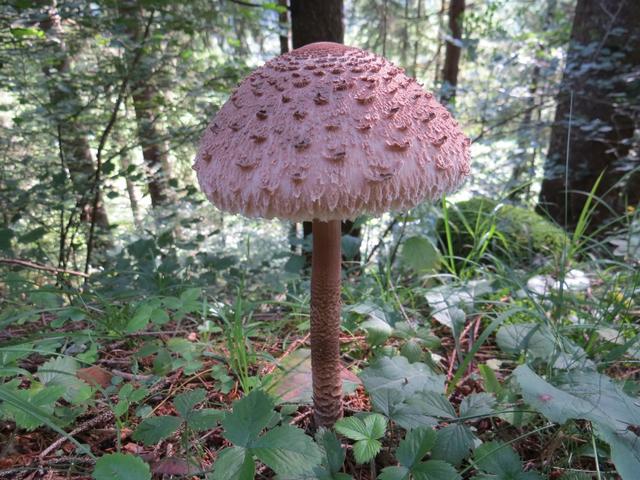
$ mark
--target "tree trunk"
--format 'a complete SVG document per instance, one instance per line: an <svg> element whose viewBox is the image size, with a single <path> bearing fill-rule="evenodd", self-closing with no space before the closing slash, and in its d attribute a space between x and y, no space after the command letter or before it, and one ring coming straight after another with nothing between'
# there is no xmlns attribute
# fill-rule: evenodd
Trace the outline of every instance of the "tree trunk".
<svg viewBox="0 0 640 480"><path fill-rule="evenodd" d="M142 220L139 203L137 196L135 185L130 178L132 173L131 170L132 163L129 151L125 151L120 156L120 163L125 181L134 223L135 227L139 229L142 225Z"/></svg>
<svg viewBox="0 0 640 480"><path fill-rule="evenodd" d="M344 29L342 18L343 0L326 0L320 1L298 0L291 0L292 42L294 49L315 42L326 41L338 43L343 43L344 39Z"/></svg>
<svg viewBox="0 0 640 480"><path fill-rule="evenodd" d="M160 121L161 114L158 101L162 96L153 79L154 73L151 62L140 62L136 71L132 73L130 88L137 124L137 131L147 172L147 183L152 206L155 208L166 204L172 195L169 186L170 176L168 154L168 149L163 137ZM123 16L127 20L126 27L128 37L133 46L140 42L143 31L142 18L142 9L137 2L129 0L121 3L121 9Z"/></svg>
<svg viewBox="0 0 640 480"><path fill-rule="evenodd" d="M446 41L445 60L443 70L443 83L441 96L441 100L447 104L453 104L455 101L456 91L458 80L459 66L461 54L461 43L463 27L463 19L465 7L465 0L451 0L449 5L448 20L450 39Z"/></svg>
<svg viewBox="0 0 640 480"><path fill-rule="evenodd" d="M288 14L287 10L282 11L284 12L279 13L279 32L280 50L280 54L288 53L289 49L289 25ZM287 0L279 0L279 6L288 9Z"/></svg>
<svg viewBox="0 0 640 480"><path fill-rule="evenodd" d="M92 215L95 215L96 224L100 230L105 231L109 228L108 218L101 197L96 212L92 212L93 206L93 200L92 195L87 195L96 172L93 156L83 123L78 118L78 114L84 108L73 84L69 82L71 63L71 57L66 45L60 18L55 0L50 3L45 19L40 22L40 26L46 35L50 46L55 52L51 63L43 68L47 81L51 105L59 136L60 148L65 166L69 174L77 200L77 206L80 211L79 217L82 221L91 222Z"/></svg>
<svg viewBox="0 0 640 480"><path fill-rule="evenodd" d="M640 67L640 3L636 0L578 0L576 8L568 54L561 89L558 94L557 105L539 200L539 210L548 212L556 221L572 231L576 226L587 197L601 173L606 172L596 193L607 205L597 204L588 230L592 232L613 216L622 213L627 202L632 205L640 202L640 186L637 175L633 179L627 173L640 165L634 146L634 131L638 125L637 89L634 97L630 75ZM570 174L565 178L565 168Z"/></svg>
<svg viewBox="0 0 640 480"><path fill-rule="evenodd" d="M142 79L132 83L132 97L137 123L139 141L142 148L144 161L147 169L148 187L152 205L155 208L166 204L170 197L169 184L169 177L166 167L168 163L168 151L165 143L162 139L159 124L159 111L156 98L160 95L155 86L149 83L149 79Z"/></svg>

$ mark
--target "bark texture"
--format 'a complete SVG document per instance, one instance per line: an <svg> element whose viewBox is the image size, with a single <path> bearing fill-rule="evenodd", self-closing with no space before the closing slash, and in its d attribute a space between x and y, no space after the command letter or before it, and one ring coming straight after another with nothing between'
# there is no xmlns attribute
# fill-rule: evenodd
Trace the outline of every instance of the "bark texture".
<svg viewBox="0 0 640 480"><path fill-rule="evenodd" d="M285 10L279 14L279 26L280 32L279 36L280 48L280 53L283 54L289 52L289 27L288 12L289 11ZM278 5L286 9L288 7L287 0L279 0Z"/></svg>
<svg viewBox="0 0 640 480"><path fill-rule="evenodd" d="M340 288L341 266L341 226L339 221L322 222L313 221L313 244L311 290L311 325L310 329L314 416L316 427L330 427L343 415L342 398L342 387L340 357L340 317L341 301Z"/></svg>
<svg viewBox="0 0 640 480"><path fill-rule="evenodd" d="M640 200L640 174L628 175L631 170L640 166L635 146L634 132L638 127L640 115L637 84L629 80L640 66L640 0L578 0L574 18L570 44L561 89L558 95L557 105L539 200L539 210L548 212L558 223L563 224L571 231L575 228L589 192L600 175L604 171L603 179L596 193L607 205L597 205L590 224L592 232L613 216L622 213L626 204L636 205ZM570 174L565 179L565 167Z"/></svg>
<svg viewBox="0 0 640 480"><path fill-rule="evenodd" d="M322 41L328 41L338 43L344 43L344 29L342 18L343 0L324 0L320 1L312 0L291 0L292 36L293 49L298 48L311 43Z"/></svg>
<svg viewBox="0 0 640 480"><path fill-rule="evenodd" d="M448 23L451 39L446 41L445 60L443 70L443 84L441 98L444 103L453 103L455 99L458 80L459 67L461 54L461 43L463 27L463 17L465 9L465 0L451 0L448 13Z"/></svg>

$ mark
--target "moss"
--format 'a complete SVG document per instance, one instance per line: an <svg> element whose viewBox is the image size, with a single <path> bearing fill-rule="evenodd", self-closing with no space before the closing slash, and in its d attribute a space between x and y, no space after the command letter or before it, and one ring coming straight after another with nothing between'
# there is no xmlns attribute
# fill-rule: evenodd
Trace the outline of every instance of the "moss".
<svg viewBox="0 0 640 480"><path fill-rule="evenodd" d="M472 251L477 258L481 254L483 241L487 239L486 252L505 260L514 260L518 263L530 263L538 256L559 256L568 238L565 231L532 210L499 202L486 198L476 198L458 203L449 208L449 222L452 234L454 255L466 258ZM440 221L437 228L442 241L446 244L444 221Z"/></svg>

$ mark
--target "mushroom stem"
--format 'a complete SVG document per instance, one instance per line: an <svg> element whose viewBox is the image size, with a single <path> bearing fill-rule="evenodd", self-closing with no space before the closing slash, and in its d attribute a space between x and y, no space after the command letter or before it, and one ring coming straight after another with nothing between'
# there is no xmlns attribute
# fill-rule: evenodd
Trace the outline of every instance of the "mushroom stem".
<svg viewBox="0 0 640 480"><path fill-rule="evenodd" d="M341 273L341 223L338 219L326 222L313 220L313 236L311 291L311 323L310 330L313 394L314 417L316 427L331 427L342 415L342 387L340 357L340 343L339 339L341 319L340 315L341 293L340 289Z"/></svg>

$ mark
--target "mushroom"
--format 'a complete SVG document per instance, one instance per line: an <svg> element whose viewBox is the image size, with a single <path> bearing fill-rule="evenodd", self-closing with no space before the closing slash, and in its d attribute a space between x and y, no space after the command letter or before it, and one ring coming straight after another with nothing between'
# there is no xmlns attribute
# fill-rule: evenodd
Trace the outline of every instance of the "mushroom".
<svg viewBox="0 0 640 480"><path fill-rule="evenodd" d="M447 110L402 70L385 59L367 51L335 43L321 42L308 45L272 59L241 82L229 101L224 104L203 134L194 166L201 188L209 200L222 210L251 217L278 218L294 221L313 221L313 239L311 289L311 350L314 416L316 426L332 426L342 415L342 383L340 373L340 342L341 220L352 219L362 214L378 215L391 210L407 210L426 200L433 200L458 187L469 173L469 142Z"/></svg>

